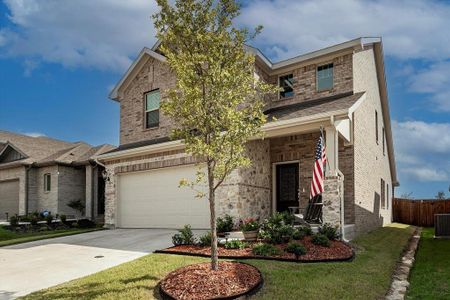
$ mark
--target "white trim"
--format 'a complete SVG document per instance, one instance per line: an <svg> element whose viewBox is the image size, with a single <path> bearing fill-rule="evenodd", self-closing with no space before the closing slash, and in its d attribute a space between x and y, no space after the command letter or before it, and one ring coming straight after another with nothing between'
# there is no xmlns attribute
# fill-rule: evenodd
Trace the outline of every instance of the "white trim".
<svg viewBox="0 0 450 300"><path fill-rule="evenodd" d="M272 163L272 210L272 214L275 214L277 208L276 206L277 202L276 191L276 167L277 165L290 164L298 163L299 169L298 167L299 173L298 171L299 179L299 190L296 192L299 193L300 187L300 160L293 160L291 161L287 161ZM300 196L299 198L299 203L300 201Z"/></svg>
<svg viewBox="0 0 450 300"><path fill-rule="evenodd" d="M113 100L118 100L119 93L118 92L121 87L125 82L126 80L134 70L141 60L147 55L156 59L162 62L166 62L166 58L162 55L146 47L144 47L141 51L137 58L133 62L109 95L109 98Z"/></svg>

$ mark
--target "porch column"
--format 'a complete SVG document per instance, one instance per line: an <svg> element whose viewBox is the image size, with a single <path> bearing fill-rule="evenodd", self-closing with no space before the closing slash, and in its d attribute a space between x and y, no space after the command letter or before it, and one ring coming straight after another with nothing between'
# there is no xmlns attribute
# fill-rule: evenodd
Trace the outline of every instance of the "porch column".
<svg viewBox="0 0 450 300"><path fill-rule="evenodd" d="M335 127L333 126L327 126L329 127L325 127L326 137L326 153L328 162L326 167L327 173L326 171L326 176L337 176L338 172L338 133Z"/></svg>
<svg viewBox="0 0 450 300"><path fill-rule="evenodd" d="M93 169L91 165L87 165L85 171L86 174L85 179L86 180L85 185L85 216L90 219L93 217L93 213L92 209L93 205L92 199L93 201L93 192L92 194L93 189L92 185L93 179Z"/></svg>
<svg viewBox="0 0 450 300"><path fill-rule="evenodd" d="M322 199L323 205L322 214L323 222L328 223L335 227L341 227L341 196L342 190L340 189L341 181L340 177L336 176L327 176L324 181L324 191L322 194Z"/></svg>

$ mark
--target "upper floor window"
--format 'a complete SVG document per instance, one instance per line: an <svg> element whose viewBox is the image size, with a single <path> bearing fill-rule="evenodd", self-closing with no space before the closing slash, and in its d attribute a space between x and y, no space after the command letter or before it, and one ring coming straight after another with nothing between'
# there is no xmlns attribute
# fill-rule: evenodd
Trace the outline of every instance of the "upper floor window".
<svg viewBox="0 0 450 300"><path fill-rule="evenodd" d="M51 175L50 173L46 173L45 175L44 173L44 191L47 192L51 191Z"/></svg>
<svg viewBox="0 0 450 300"><path fill-rule="evenodd" d="M279 86L281 89L279 96L280 99L291 97L294 95L293 86L293 74L287 74L289 75L280 76L279 79Z"/></svg>
<svg viewBox="0 0 450 300"><path fill-rule="evenodd" d="M155 90L145 94L145 112L146 128L158 127L159 125L159 119L160 97L160 92L159 90Z"/></svg>
<svg viewBox="0 0 450 300"><path fill-rule="evenodd" d="M376 143L378 144L379 139L378 124L378 113L375 109L375 129Z"/></svg>
<svg viewBox="0 0 450 300"><path fill-rule="evenodd" d="M383 126L382 131L382 141L383 155L385 155L385 129Z"/></svg>
<svg viewBox="0 0 450 300"><path fill-rule="evenodd" d="M317 67L317 90L320 91L328 90L333 88L333 63L328 64Z"/></svg>

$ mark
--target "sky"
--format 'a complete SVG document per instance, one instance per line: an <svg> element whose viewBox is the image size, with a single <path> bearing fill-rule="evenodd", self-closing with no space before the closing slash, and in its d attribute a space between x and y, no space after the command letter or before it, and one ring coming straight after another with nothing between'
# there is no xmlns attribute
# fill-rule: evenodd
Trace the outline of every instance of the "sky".
<svg viewBox="0 0 450 300"><path fill-rule="evenodd" d="M37 136L42 135L70 141L85 141L95 145L105 143L118 145L119 129L119 104L108 99L108 94L144 46L151 47L155 41L151 15L158 10L153 0L0 0L0 129ZM252 43L274 62L362 36L381 36L383 41L391 117L393 124L394 144L398 174L401 185L396 191L397 195L409 193L415 198L433 198L439 190L449 195L450 175L450 1L424 0L300 0L296 1L286 0L241 1L241 14L234 24L251 28L263 24L264 30Z"/></svg>

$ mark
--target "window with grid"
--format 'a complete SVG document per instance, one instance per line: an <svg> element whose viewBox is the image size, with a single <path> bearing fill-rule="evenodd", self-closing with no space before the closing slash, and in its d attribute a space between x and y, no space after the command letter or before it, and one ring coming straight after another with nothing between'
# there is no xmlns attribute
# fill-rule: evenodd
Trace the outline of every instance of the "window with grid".
<svg viewBox="0 0 450 300"><path fill-rule="evenodd" d="M155 90L145 94L145 112L146 128L158 127L159 125L159 119L160 97L160 92L159 90Z"/></svg>
<svg viewBox="0 0 450 300"><path fill-rule="evenodd" d="M320 91L328 90L333 88L333 64L331 63L329 64L323 65L318 67L317 70L317 90Z"/></svg>
<svg viewBox="0 0 450 300"><path fill-rule="evenodd" d="M279 96L280 99L291 97L294 95L293 84L293 74L287 74L289 75L280 76L279 79L279 87L281 88Z"/></svg>
<svg viewBox="0 0 450 300"><path fill-rule="evenodd" d="M381 180L381 208L384 209L386 208L386 201L385 186L385 182L382 178Z"/></svg>
<svg viewBox="0 0 450 300"><path fill-rule="evenodd" d="M44 175L44 191L47 192L51 191L51 174L49 173L45 174Z"/></svg>

